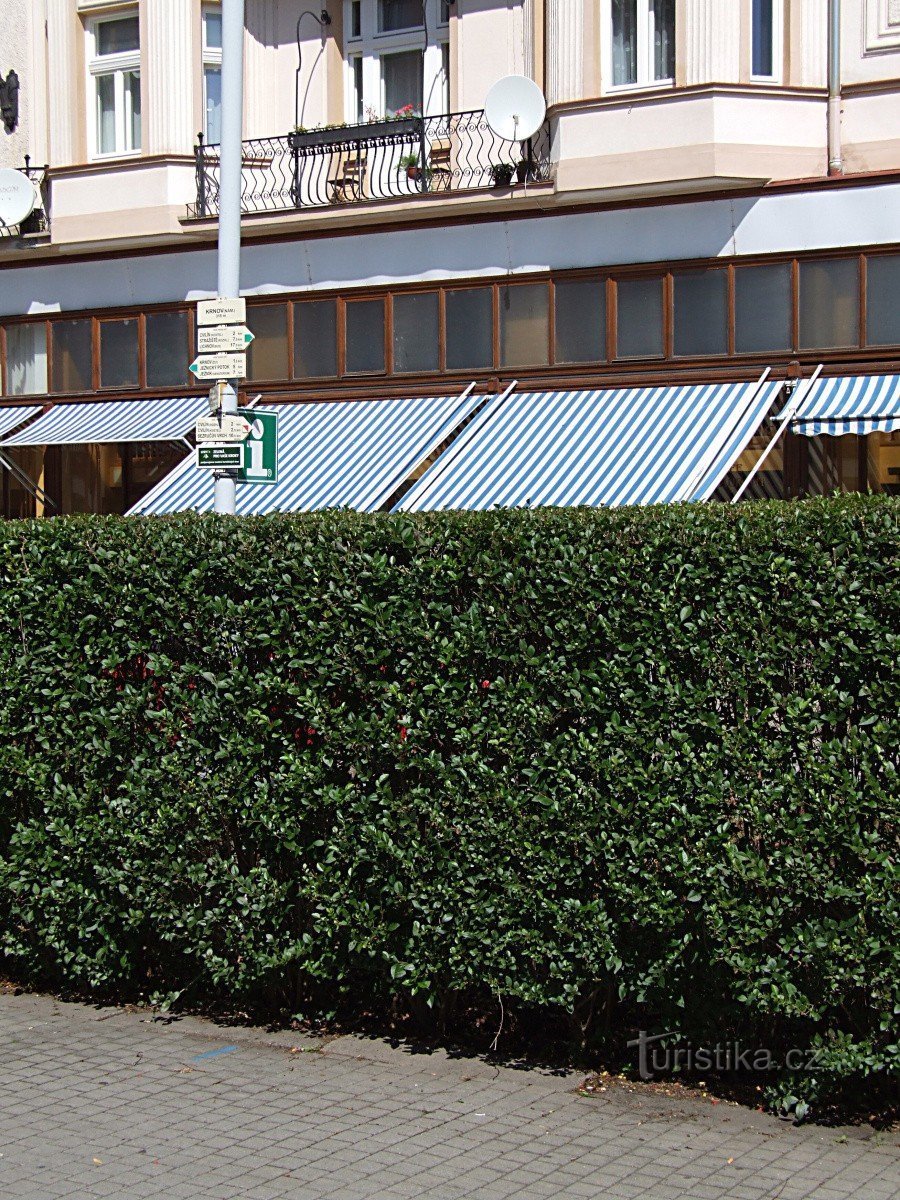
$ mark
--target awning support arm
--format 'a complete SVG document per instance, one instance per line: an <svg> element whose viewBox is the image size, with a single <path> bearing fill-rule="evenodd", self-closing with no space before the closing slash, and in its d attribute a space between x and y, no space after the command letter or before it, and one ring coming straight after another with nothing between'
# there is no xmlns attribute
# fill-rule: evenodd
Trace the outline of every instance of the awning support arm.
<svg viewBox="0 0 900 1200"><path fill-rule="evenodd" d="M28 476L26 472L0 451L0 464L7 469L10 473L39 503L51 506L54 510L58 510L58 506L44 490L44 489Z"/></svg>
<svg viewBox="0 0 900 1200"><path fill-rule="evenodd" d="M708 476L716 464L722 451L718 450L706 456L698 465L679 498L690 502L707 480ZM761 389L766 383L771 372L771 367L766 367L758 380L756 385L744 406L737 414L721 443L722 450L726 447L756 399Z"/></svg>
<svg viewBox="0 0 900 1200"><path fill-rule="evenodd" d="M810 379L799 385L791 398L789 408L785 411L779 427L736 493L730 502L733 504L738 502L775 447L787 430L800 405L819 377L823 369L823 364L820 364Z"/></svg>

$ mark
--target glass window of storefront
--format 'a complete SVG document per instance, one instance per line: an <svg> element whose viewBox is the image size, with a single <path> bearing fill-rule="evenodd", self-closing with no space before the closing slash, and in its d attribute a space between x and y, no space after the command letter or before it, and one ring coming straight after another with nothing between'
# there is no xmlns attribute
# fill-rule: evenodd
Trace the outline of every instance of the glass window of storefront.
<svg viewBox="0 0 900 1200"><path fill-rule="evenodd" d="M734 273L735 305L735 352L748 353L787 350L792 346L791 321L792 299L791 266L788 262L775 264L736 268Z"/></svg>
<svg viewBox="0 0 900 1200"><path fill-rule="evenodd" d="M5 330L6 352L6 379L5 394L12 396L39 395L48 391L48 363L46 326L44 322L32 322L7 326Z"/></svg>
<svg viewBox="0 0 900 1200"><path fill-rule="evenodd" d="M549 292L545 283L501 286L499 297L501 365L506 366L545 365L548 361L549 331Z"/></svg>
<svg viewBox="0 0 900 1200"><path fill-rule="evenodd" d="M858 344L859 330L859 289L857 260L853 258L800 262L799 274L800 347L806 349L853 347Z"/></svg>
<svg viewBox="0 0 900 1200"><path fill-rule="evenodd" d="M186 312L162 312L147 314L145 318L146 328L146 382L148 388L184 387L189 377L187 367L190 360L190 349L188 341L188 318Z"/></svg>
<svg viewBox="0 0 900 1200"><path fill-rule="evenodd" d="M393 298L393 367L395 372L434 371L439 370L439 297L437 292L415 294L400 294Z"/></svg>
<svg viewBox="0 0 900 1200"><path fill-rule="evenodd" d="M333 299L300 302L294 305L294 373L296 378L313 377L334 377L337 373L337 305Z"/></svg>
<svg viewBox="0 0 900 1200"><path fill-rule="evenodd" d="M346 372L351 373L379 373L385 370L385 316L383 299L354 301L346 303Z"/></svg>
<svg viewBox="0 0 900 1200"><path fill-rule="evenodd" d="M558 281L554 287L555 340L555 362L568 364L585 363L604 360L606 356L606 289L605 280L584 278Z"/></svg>
<svg viewBox="0 0 900 1200"><path fill-rule="evenodd" d="M448 291L445 296L446 312L446 369L455 370L485 368L493 365L493 296L491 288L467 288Z"/></svg>
<svg viewBox="0 0 900 1200"><path fill-rule="evenodd" d="M664 349L663 324L663 282L660 278L619 280L616 285L617 303L617 357L622 358L662 357Z"/></svg>
<svg viewBox="0 0 900 1200"><path fill-rule="evenodd" d="M52 385L54 392L69 393L92 390L92 323L90 319L75 319L54 322L52 326Z"/></svg>
<svg viewBox="0 0 900 1200"><path fill-rule="evenodd" d="M674 353L680 356L703 356L725 354L727 350L728 317L727 308L727 275L724 269L678 273L673 276L674 296Z"/></svg>
<svg viewBox="0 0 900 1200"><path fill-rule="evenodd" d="M900 345L900 255L870 256L867 263L866 308L867 340L868 345Z"/></svg>
<svg viewBox="0 0 900 1200"><path fill-rule="evenodd" d="M283 304L250 306L247 311L247 324L254 336L254 341L250 344L248 358L248 377L254 380L273 380L289 378L287 323L287 306Z"/></svg>
<svg viewBox="0 0 900 1200"><path fill-rule="evenodd" d="M105 320L100 322L100 386L104 388L136 387L139 381L138 374L139 363L138 334L138 322L136 318L124 320Z"/></svg>

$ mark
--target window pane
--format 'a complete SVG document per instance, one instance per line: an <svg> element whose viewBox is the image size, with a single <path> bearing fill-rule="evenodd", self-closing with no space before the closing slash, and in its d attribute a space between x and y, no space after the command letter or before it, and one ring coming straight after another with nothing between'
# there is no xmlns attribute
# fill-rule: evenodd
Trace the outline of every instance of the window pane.
<svg viewBox="0 0 900 1200"><path fill-rule="evenodd" d="M636 83L637 79L637 0L612 0L612 51L613 85Z"/></svg>
<svg viewBox="0 0 900 1200"><path fill-rule="evenodd" d="M185 449L183 445L154 441L128 444L122 448L124 456L128 462L127 482L128 486L125 498L125 508L129 508L138 502L149 490L182 461L185 456Z"/></svg>
<svg viewBox="0 0 900 1200"><path fill-rule="evenodd" d="M285 303L247 307L247 325L256 337L250 345L248 360L248 377L255 380L284 379L289 378L287 328L287 308Z"/></svg>
<svg viewBox="0 0 900 1200"><path fill-rule="evenodd" d="M351 8L350 37L357 38L361 36L361 0L352 0Z"/></svg>
<svg viewBox="0 0 900 1200"><path fill-rule="evenodd" d="M183 386L189 375L187 367L189 362L188 323L187 313L169 312L148 314L145 319L146 337L146 374L148 387Z"/></svg>
<svg viewBox="0 0 900 1200"><path fill-rule="evenodd" d="M101 75L97 79L98 131L97 140L99 153L114 153L116 148L115 75Z"/></svg>
<svg viewBox="0 0 900 1200"><path fill-rule="evenodd" d="M115 387L136 386L138 382L138 319L115 321L104 321L100 323L100 381L102 387Z"/></svg>
<svg viewBox="0 0 900 1200"><path fill-rule="evenodd" d="M398 372L421 371L437 371L439 364L439 321L437 292L424 294L396 296L393 301L393 336L394 370Z"/></svg>
<svg viewBox="0 0 900 1200"><path fill-rule="evenodd" d="M61 463L61 496L60 515L81 513L121 514L124 510L122 458L118 446L113 444L86 444L82 445L64 445L59 448Z"/></svg>
<svg viewBox="0 0 900 1200"><path fill-rule="evenodd" d="M752 19L752 74L756 76L771 76L773 72L773 0L753 0Z"/></svg>
<svg viewBox="0 0 900 1200"><path fill-rule="evenodd" d="M205 126L204 135L207 143L217 145L221 140L221 68L206 68L204 72L205 92Z"/></svg>
<svg viewBox="0 0 900 1200"><path fill-rule="evenodd" d="M337 374L337 334L336 303L332 299L298 303L294 305L295 377L314 377L333 376Z"/></svg>
<svg viewBox="0 0 900 1200"><path fill-rule="evenodd" d="M128 72L125 76L125 83L128 95L129 123L129 134L130 140L127 149L136 150L141 149L141 100L140 77L137 72Z"/></svg>
<svg viewBox="0 0 900 1200"><path fill-rule="evenodd" d="M617 284L617 354L618 358L662 356L663 352L663 313L662 280L658 279L621 280Z"/></svg>
<svg viewBox="0 0 900 1200"><path fill-rule="evenodd" d="M372 372L383 372L385 368L384 347L384 300L375 300L351 302L346 305L346 369L349 373Z"/></svg>
<svg viewBox="0 0 900 1200"><path fill-rule="evenodd" d="M858 341L858 267L855 259L800 263L800 348L822 348L855 346Z"/></svg>
<svg viewBox="0 0 900 1200"><path fill-rule="evenodd" d="M727 276L721 269L674 275L674 351L676 355L701 355L724 354L727 350Z"/></svg>
<svg viewBox="0 0 900 1200"><path fill-rule="evenodd" d="M43 394L48 391L46 329L44 322L6 326L6 394L14 396Z"/></svg>
<svg viewBox="0 0 900 1200"><path fill-rule="evenodd" d="M889 345L900 344L900 256L896 255L869 257L867 265L867 342L872 345Z"/></svg>
<svg viewBox="0 0 900 1200"><path fill-rule="evenodd" d="M92 390L91 365L92 361L91 322L88 318L53 322L52 328L52 389L57 392L73 392Z"/></svg>
<svg viewBox="0 0 900 1200"><path fill-rule="evenodd" d="M214 49L222 49L222 18L220 12L213 10L204 11L204 43L207 48Z"/></svg>
<svg viewBox="0 0 900 1200"><path fill-rule="evenodd" d="M379 31L386 31L416 27L420 27L423 22L423 11L422 0L378 0L378 25Z"/></svg>
<svg viewBox="0 0 900 1200"><path fill-rule="evenodd" d="M673 79L675 72L675 0L652 0L651 15L653 26L652 36L653 40L654 72L654 79L658 80Z"/></svg>
<svg viewBox="0 0 900 1200"><path fill-rule="evenodd" d="M549 292L546 283L500 287L500 300L501 364L505 366L539 365L548 363L549 313Z"/></svg>
<svg viewBox="0 0 900 1200"><path fill-rule="evenodd" d="M790 263L738 268L735 273L735 348L738 353L749 353L791 349L791 272Z"/></svg>
<svg viewBox="0 0 900 1200"><path fill-rule="evenodd" d="M33 518L36 514L35 496L11 471L5 471L6 483L0 494L3 498L2 509L3 516L7 518ZM2 452L15 463L28 478L34 481L39 481L44 467L44 447L9 447ZM51 514L54 510L48 506L46 511Z"/></svg>
<svg viewBox="0 0 900 1200"><path fill-rule="evenodd" d="M396 54L384 55L381 59L386 115L392 115L400 109L410 105L419 113L422 108L423 57L421 50Z"/></svg>
<svg viewBox="0 0 900 1200"><path fill-rule="evenodd" d="M604 281L591 279L558 281L555 285L555 357L557 363L573 363L603 361L606 356L606 289Z"/></svg>
<svg viewBox="0 0 900 1200"><path fill-rule="evenodd" d="M96 50L99 55L119 54L139 49L139 18L138 16L98 22L96 29Z"/></svg>
<svg viewBox="0 0 900 1200"><path fill-rule="evenodd" d="M446 365L448 369L467 369L493 366L493 341L492 288L486 287L448 291L445 296L446 310Z"/></svg>

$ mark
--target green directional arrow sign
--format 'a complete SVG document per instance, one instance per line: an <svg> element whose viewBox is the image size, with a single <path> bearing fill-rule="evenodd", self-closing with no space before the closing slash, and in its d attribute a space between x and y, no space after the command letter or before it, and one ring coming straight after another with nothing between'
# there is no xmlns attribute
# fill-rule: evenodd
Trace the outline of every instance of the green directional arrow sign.
<svg viewBox="0 0 900 1200"><path fill-rule="evenodd" d="M275 484L278 480L278 413L274 411L263 411L255 410L243 410L241 415L251 422L250 433L241 445L243 456L243 465L238 474L238 482L261 484Z"/></svg>

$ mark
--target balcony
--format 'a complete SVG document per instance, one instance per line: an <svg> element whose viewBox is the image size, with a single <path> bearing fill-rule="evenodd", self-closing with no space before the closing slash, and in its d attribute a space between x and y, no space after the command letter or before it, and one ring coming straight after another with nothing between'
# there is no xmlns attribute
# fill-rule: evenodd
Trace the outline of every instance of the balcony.
<svg viewBox="0 0 900 1200"><path fill-rule="evenodd" d="M243 142L242 187L242 213L280 212L390 200L408 200L418 196L504 188L549 180L551 173L549 126L545 124L528 142L507 141L495 135L481 110L427 117L409 116L364 124L295 131L284 136ZM188 207L188 218L203 219L219 214L220 147L206 144L200 138L196 150L197 201Z"/></svg>
<svg viewBox="0 0 900 1200"><path fill-rule="evenodd" d="M18 168L37 188L41 198L40 203L26 220L17 225L7 226L0 221L0 239L19 239L25 237L46 237L50 231L50 183L49 166L31 167L30 158L26 154L23 167Z"/></svg>

